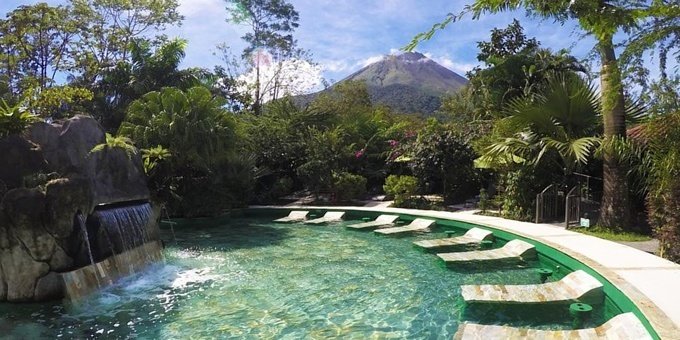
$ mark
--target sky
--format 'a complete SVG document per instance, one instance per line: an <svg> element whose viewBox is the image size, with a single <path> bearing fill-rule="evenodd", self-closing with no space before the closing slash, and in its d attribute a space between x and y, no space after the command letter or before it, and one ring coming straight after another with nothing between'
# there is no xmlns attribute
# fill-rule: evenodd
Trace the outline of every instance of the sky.
<svg viewBox="0 0 680 340"><path fill-rule="evenodd" d="M358 0L289 0L300 14L300 25L294 34L300 47L311 52L313 60L321 66L324 77L331 82L338 81L366 65L379 60L385 55L395 53L409 42L417 34L427 30L434 24L445 18L447 13L456 13L473 0L380 0L376 1ZM578 58L586 58L594 45L594 39L584 36L575 23L568 23L563 26L552 21L526 17L523 11L485 16L475 21L468 18L452 24L429 41L420 44L417 50L450 69L462 75L477 64L477 42L489 39L491 28L505 28L515 17L520 21L528 37L536 37L542 46L557 50L565 48ZM220 57L216 55L216 45L226 43L238 56L246 44L240 38L246 31L246 27L226 22L227 15L225 0L180 0L179 11L185 18L181 26L167 29L165 34L188 39L187 54L182 66L211 68L222 63ZM33 0L1 0L0 11L5 14L20 5L40 2ZM45 0L51 4L61 4L63 0Z"/></svg>

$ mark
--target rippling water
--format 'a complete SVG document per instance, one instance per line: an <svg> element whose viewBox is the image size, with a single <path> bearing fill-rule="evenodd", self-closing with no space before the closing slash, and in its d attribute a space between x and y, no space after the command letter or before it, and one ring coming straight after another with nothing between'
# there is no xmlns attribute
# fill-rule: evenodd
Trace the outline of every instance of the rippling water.
<svg viewBox="0 0 680 340"><path fill-rule="evenodd" d="M466 310L460 296L460 285L492 283L519 284L538 283L538 274L530 267L461 272L445 269L435 256L418 252L411 244L413 240L444 236L438 233L402 238L391 238L345 229L343 225L326 226L278 225L259 220L239 219L222 226L176 228L177 244L168 241L165 263L155 265L143 273L126 279L76 305L47 304L19 305L0 304L0 334L12 338L128 338L151 339L226 338L254 339L271 338L295 339L306 338L405 338L450 339L461 321L499 322L545 328L569 328L568 313L560 309L543 310L517 309L510 311L494 308ZM608 306L596 309L595 323L617 312Z"/></svg>

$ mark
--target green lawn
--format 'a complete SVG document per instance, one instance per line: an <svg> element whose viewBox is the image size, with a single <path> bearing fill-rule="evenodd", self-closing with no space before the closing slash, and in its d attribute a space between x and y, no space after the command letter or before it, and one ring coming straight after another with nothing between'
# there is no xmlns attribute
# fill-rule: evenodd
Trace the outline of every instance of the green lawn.
<svg viewBox="0 0 680 340"><path fill-rule="evenodd" d="M647 235L629 232L615 232L601 228L595 227L590 228L576 228L571 230L585 234L613 241L622 241L627 242L646 241L651 240L651 237Z"/></svg>

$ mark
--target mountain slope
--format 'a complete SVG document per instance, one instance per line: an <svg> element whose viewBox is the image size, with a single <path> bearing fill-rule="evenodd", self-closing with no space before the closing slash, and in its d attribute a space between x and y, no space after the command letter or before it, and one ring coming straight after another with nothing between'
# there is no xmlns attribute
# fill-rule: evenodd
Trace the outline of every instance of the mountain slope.
<svg viewBox="0 0 680 340"><path fill-rule="evenodd" d="M436 111L441 104L441 98L446 95L454 93L467 84L467 79L444 67L420 53L410 52L402 54L385 56L382 60L367 66L350 75L339 82L352 81L362 81L366 83L373 103L385 105L400 113L430 114ZM319 93L296 97L296 102L304 105L312 101Z"/></svg>
<svg viewBox="0 0 680 340"><path fill-rule="evenodd" d="M387 87L391 85L404 85L415 88L427 93L439 96L453 93L463 86L467 84L467 79L444 67L420 53L414 52L409 52L399 55L394 55L386 56L383 60L369 65L354 73L341 81L354 80L365 81L369 87Z"/></svg>

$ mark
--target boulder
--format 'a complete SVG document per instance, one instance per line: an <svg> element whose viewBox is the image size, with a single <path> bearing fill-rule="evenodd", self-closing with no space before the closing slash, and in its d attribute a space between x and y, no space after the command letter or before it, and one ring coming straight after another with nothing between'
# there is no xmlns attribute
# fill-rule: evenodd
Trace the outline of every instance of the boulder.
<svg viewBox="0 0 680 340"><path fill-rule="evenodd" d="M7 286L4 273L3 270L2 262L0 260L0 301L5 301L7 296ZM0 250L0 254L2 254L2 250Z"/></svg>
<svg viewBox="0 0 680 340"><path fill-rule="evenodd" d="M52 256L56 244L54 238L44 229L45 201L45 195L38 189L17 188L9 191L5 196L2 202L2 209L10 224L5 228L10 240L14 240L19 241L34 261L48 261Z"/></svg>
<svg viewBox="0 0 680 340"><path fill-rule="evenodd" d="M34 300L38 301L42 301L61 298L63 295L64 283L61 277L58 273L54 272L49 272L48 274L38 279L38 280L35 286Z"/></svg>
<svg viewBox="0 0 680 340"><path fill-rule="evenodd" d="M89 154L93 147L106 141L104 130L97 121L90 117L82 116L77 116L67 120L62 125L41 123L35 124L28 130L28 138L42 148L44 156L47 162L50 172L56 172L62 175L66 175L72 173L85 173L89 172L86 166Z"/></svg>
<svg viewBox="0 0 680 340"><path fill-rule="evenodd" d="M11 302L34 301L34 297L35 289L38 279L46 275L49 271L49 265L43 262L35 261L18 245L9 249L0 250L0 266L2 266L7 290L6 299Z"/></svg>
<svg viewBox="0 0 680 340"><path fill-rule="evenodd" d="M51 233L57 238L62 239L70 237L73 231L74 223L74 217L79 213L87 216L94 208L94 198L91 186L91 182L87 179L82 177L76 177L72 178L64 178L51 181L46 185L46 224Z"/></svg>
<svg viewBox="0 0 680 340"><path fill-rule="evenodd" d="M43 171L45 169L46 163L43 158L42 152L37 144L35 144L19 135L11 135L0 140L0 151L3 155L0 158L0 178L1 186L5 188L4 191L22 186L24 176Z"/></svg>
<svg viewBox="0 0 680 340"><path fill-rule="evenodd" d="M137 200L147 200L151 197L147 185L146 176L144 172L141 157L136 154L128 154L125 150L118 148L113 149L107 148L99 152L91 154L90 158L92 173L88 174L92 182L93 192L95 204L105 204Z"/></svg>

